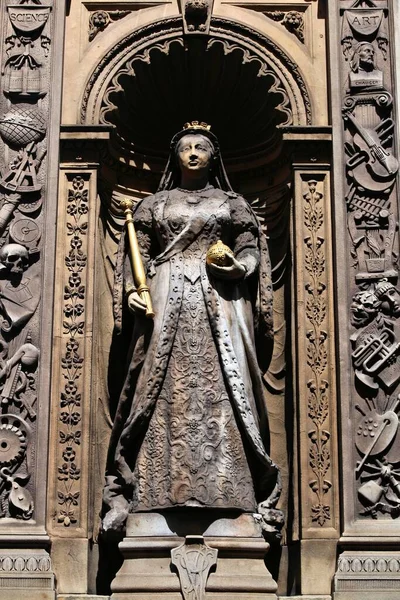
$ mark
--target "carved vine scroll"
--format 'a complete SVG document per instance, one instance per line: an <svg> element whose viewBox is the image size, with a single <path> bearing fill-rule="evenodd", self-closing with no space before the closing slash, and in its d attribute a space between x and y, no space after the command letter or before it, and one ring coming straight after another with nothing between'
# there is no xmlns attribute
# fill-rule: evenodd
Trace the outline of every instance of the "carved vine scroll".
<svg viewBox="0 0 400 600"><path fill-rule="evenodd" d="M338 490L335 484L337 473L335 435L336 423L335 405L336 391L334 374L335 366L333 315L333 304L329 293L333 279L329 189L329 172L325 170L296 170L295 175L296 232L294 257L297 286L295 304L297 308L296 321L296 333L298 346L297 364L298 408L300 421L301 491L303 500L302 513L302 539L334 538L338 536Z"/></svg>
<svg viewBox="0 0 400 600"><path fill-rule="evenodd" d="M94 286L94 255L96 210L94 202L96 190L96 169L84 167L82 163L76 169L64 167L62 162L60 185L56 269L56 295L60 300L54 307L54 356L52 372L52 395L54 402L51 439L55 449L51 457L51 472L53 477L50 487L49 497L51 520L51 529L59 535L69 537L87 535L88 521L87 509L89 460L89 442L91 399L91 375Z"/></svg>

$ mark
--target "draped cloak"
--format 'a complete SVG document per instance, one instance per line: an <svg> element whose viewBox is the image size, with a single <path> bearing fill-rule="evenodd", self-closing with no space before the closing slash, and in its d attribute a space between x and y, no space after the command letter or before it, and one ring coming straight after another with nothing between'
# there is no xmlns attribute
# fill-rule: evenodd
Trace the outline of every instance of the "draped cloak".
<svg viewBox="0 0 400 600"><path fill-rule="evenodd" d="M280 494L279 472L268 455L268 420L263 391L261 372L266 372L272 353L273 338L272 315L272 289L269 256L265 238L256 217L245 200L236 194L209 186L205 190L192 192L177 189L157 193L142 200L135 209L134 220L146 270L155 313L154 324L141 315L135 316L125 379L116 412L109 450L104 501L106 509L112 508L123 500L130 511L158 510L175 506L196 506L232 508L248 511L275 506ZM243 280L219 280L210 274L205 259L207 248L220 239L232 249L237 259L248 268ZM124 326L122 318L125 293L134 288L125 232L119 245L115 278L114 303L116 333Z"/></svg>

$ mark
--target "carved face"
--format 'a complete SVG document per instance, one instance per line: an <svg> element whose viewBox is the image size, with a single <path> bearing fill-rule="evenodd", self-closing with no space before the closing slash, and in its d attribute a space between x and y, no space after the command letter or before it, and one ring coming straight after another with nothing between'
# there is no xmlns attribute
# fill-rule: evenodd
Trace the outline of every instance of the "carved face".
<svg viewBox="0 0 400 600"><path fill-rule="evenodd" d="M352 325L356 327L360 327L367 324L369 322L374 318L377 312L380 302L373 292L367 291L361 291L354 296L350 309L352 314L351 319Z"/></svg>
<svg viewBox="0 0 400 600"><path fill-rule="evenodd" d="M302 14L296 11L288 11L285 18L285 23L290 26L294 28L301 26Z"/></svg>
<svg viewBox="0 0 400 600"><path fill-rule="evenodd" d="M213 149L209 140L204 136L200 134L188 134L179 141L176 152L179 165L181 170L194 171L202 171L209 170L210 165L213 154Z"/></svg>
<svg viewBox="0 0 400 600"><path fill-rule="evenodd" d="M15 275L20 275L28 268L29 264L29 257L28 250L23 246L19 244L15 244L6 244L0 251L0 259L1 263L5 266L9 273Z"/></svg>
<svg viewBox="0 0 400 600"><path fill-rule="evenodd" d="M381 293L379 297L383 305L385 302L388 306L390 314L395 317L400 317L400 292L392 285L386 287L385 292Z"/></svg>
<svg viewBox="0 0 400 600"><path fill-rule="evenodd" d="M363 44L358 48L359 62L361 68L366 67L370 70L374 67L375 53L374 47L370 44Z"/></svg>

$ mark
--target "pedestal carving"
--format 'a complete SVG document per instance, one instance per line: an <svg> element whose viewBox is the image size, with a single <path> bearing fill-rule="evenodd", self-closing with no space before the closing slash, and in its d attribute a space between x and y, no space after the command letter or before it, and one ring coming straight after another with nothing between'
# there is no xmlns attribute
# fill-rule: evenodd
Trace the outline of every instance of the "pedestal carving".
<svg viewBox="0 0 400 600"><path fill-rule="evenodd" d="M203 536L186 536L184 543L180 546L171 550L171 564L177 569L181 585L181 589L184 600L205 600L205 591L207 579L211 568L216 566L217 560L218 550L209 547L205 542Z"/></svg>

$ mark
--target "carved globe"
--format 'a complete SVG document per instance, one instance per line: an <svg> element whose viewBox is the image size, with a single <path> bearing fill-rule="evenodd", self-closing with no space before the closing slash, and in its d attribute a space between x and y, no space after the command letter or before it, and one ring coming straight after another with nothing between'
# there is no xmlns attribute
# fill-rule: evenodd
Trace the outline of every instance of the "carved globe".
<svg viewBox="0 0 400 600"><path fill-rule="evenodd" d="M33 142L38 142L44 138L46 131L46 122L45 117L42 112L35 108L28 106L21 106L17 109L12 109L0 119L0 134L3 140L11 147L22 148Z"/></svg>

